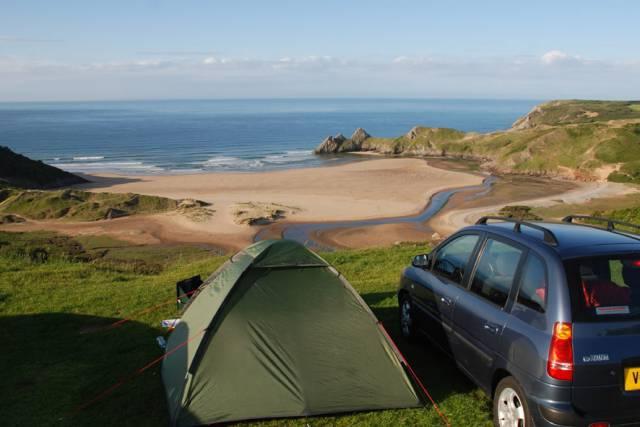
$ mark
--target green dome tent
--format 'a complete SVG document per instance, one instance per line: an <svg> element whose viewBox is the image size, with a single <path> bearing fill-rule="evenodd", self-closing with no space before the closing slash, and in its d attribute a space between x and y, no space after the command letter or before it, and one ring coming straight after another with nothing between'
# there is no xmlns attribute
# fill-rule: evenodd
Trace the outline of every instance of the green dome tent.
<svg viewBox="0 0 640 427"><path fill-rule="evenodd" d="M261 241L236 254L204 282L187 306L180 322L169 338L162 370L172 425L187 426L253 419L306 416L322 414L422 406L422 396L417 392L405 371L392 343L378 326L375 316L349 283L324 260L300 244L290 241Z"/></svg>

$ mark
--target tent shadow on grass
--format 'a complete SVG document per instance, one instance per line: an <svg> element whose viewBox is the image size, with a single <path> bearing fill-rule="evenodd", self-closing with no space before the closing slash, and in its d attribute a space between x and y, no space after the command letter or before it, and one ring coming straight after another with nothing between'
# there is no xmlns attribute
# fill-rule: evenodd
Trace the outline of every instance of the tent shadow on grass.
<svg viewBox="0 0 640 427"><path fill-rule="evenodd" d="M74 413L75 409L94 398L110 386L163 353L153 341L161 331L144 324L131 322L112 330L102 329L117 319L62 313L41 314L0 317L0 341L3 349L0 353L0 364L3 368L3 379L0 383L2 424L7 426L20 425L58 426L77 425L167 425L167 411L158 368L153 368L119 388L112 394L84 410Z"/></svg>

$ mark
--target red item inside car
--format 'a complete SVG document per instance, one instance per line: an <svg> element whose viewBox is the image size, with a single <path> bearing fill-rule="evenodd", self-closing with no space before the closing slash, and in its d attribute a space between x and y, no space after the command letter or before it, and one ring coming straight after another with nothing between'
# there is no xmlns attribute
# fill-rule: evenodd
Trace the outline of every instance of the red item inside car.
<svg viewBox="0 0 640 427"><path fill-rule="evenodd" d="M598 280L582 280L582 289L585 300L585 306L588 308L593 308L603 306L625 306L631 304L631 290L627 287L621 287L610 281Z"/></svg>

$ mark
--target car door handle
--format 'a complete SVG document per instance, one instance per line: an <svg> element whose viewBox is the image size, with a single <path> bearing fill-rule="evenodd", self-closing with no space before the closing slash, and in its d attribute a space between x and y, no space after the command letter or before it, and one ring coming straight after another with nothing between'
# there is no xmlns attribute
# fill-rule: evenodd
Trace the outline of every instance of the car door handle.
<svg viewBox="0 0 640 427"><path fill-rule="evenodd" d="M450 298L445 297L441 297L440 300L442 303L448 306L451 306L453 302Z"/></svg>
<svg viewBox="0 0 640 427"><path fill-rule="evenodd" d="M484 330L485 330L495 335L496 335L499 333L500 327L497 325L490 323L485 323L483 326Z"/></svg>

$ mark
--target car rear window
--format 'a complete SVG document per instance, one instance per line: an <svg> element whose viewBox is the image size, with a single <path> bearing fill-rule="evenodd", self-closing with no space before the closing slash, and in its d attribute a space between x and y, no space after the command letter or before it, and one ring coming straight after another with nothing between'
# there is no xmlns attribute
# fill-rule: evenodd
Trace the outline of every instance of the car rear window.
<svg viewBox="0 0 640 427"><path fill-rule="evenodd" d="M583 258L566 261L565 266L572 299L574 317L576 321L606 321L632 319L640 318L640 254L633 256L610 256Z"/></svg>

